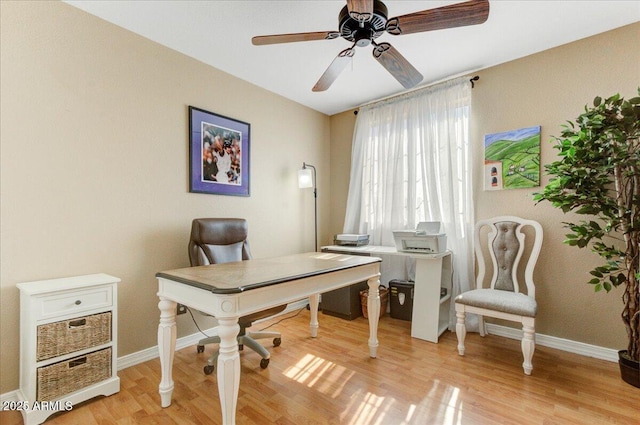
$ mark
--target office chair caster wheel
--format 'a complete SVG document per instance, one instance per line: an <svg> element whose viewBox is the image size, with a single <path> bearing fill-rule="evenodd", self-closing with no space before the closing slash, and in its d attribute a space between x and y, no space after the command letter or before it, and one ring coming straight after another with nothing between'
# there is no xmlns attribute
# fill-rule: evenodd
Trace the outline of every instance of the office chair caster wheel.
<svg viewBox="0 0 640 425"><path fill-rule="evenodd" d="M260 363L260 367L263 369L266 369L268 367L270 360L271 359L262 359Z"/></svg>
<svg viewBox="0 0 640 425"><path fill-rule="evenodd" d="M204 372L207 376L208 375L212 374L215 368L216 367L208 365L204 367Z"/></svg>
<svg viewBox="0 0 640 425"><path fill-rule="evenodd" d="M197 348L197 353L203 353L205 349L204 345L198 345Z"/></svg>
<svg viewBox="0 0 640 425"><path fill-rule="evenodd" d="M276 347L280 346L281 344L281 338L274 338L273 342L273 346Z"/></svg>

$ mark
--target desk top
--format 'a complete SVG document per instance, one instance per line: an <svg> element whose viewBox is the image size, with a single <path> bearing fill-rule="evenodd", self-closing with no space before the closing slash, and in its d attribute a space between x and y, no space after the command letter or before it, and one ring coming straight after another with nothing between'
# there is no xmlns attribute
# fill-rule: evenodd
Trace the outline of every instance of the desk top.
<svg viewBox="0 0 640 425"><path fill-rule="evenodd" d="M332 245L330 246L325 246L321 247L323 252L339 252L363 255L395 255L416 258L434 259L444 257L451 255L450 249L440 253L425 253L417 251L397 251L396 247L371 245L356 246L338 245Z"/></svg>
<svg viewBox="0 0 640 425"><path fill-rule="evenodd" d="M171 270L157 273L155 277L168 279L210 291L217 294L231 294L300 279L373 263L380 262L379 258L317 252L299 254L278 257L209 265Z"/></svg>

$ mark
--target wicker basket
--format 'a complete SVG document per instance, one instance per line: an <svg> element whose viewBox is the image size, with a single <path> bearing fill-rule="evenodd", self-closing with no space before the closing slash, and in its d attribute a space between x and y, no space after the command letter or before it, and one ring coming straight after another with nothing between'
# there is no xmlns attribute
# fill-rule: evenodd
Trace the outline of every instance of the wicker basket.
<svg viewBox="0 0 640 425"><path fill-rule="evenodd" d="M38 326L37 333L37 361L40 361L107 343L111 341L111 312L102 313L58 322L51 323Z"/></svg>
<svg viewBox="0 0 640 425"><path fill-rule="evenodd" d="M378 289L380 298L380 310L379 317L383 317L386 313L389 297L389 289L382 285L380 285ZM360 295L363 315L366 320L368 317L368 289L360 291Z"/></svg>
<svg viewBox="0 0 640 425"><path fill-rule="evenodd" d="M111 347L61 362L56 363L43 367L37 369L37 395L36 399L40 401L51 401L70 393L74 392L91 385L107 379L111 376L112 352Z"/></svg>

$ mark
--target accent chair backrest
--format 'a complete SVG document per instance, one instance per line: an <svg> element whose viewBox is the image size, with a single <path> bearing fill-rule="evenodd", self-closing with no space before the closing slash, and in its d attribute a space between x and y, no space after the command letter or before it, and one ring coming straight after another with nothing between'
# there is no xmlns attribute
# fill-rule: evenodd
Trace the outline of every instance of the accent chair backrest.
<svg viewBox="0 0 640 425"><path fill-rule="evenodd" d="M531 226L534 231L534 240L525 269L524 277L528 296L535 299L535 285L533 279L533 271L539 255L541 248L543 234L541 225L535 221L513 216L500 216L476 222L474 241L476 257L478 264L478 273L476 283L478 289L482 288L486 268L480 236L483 227L488 226L490 230L487 236L488 247L493 267L493 275L491 281L491 288L519 293L520 289L517 274L518 266L523 254L525 246L525 235L522 230L524 226Z"/></svg>
<svg viewBox="0 0 640 425"><path fill-rule="evenodd" d="M201 218L193 220L191 233L188 250L191 266L199 266L220 263L247 260L251 259L251 256L247 239L248 231L248 225L245 219L233 218Z"/></svg>

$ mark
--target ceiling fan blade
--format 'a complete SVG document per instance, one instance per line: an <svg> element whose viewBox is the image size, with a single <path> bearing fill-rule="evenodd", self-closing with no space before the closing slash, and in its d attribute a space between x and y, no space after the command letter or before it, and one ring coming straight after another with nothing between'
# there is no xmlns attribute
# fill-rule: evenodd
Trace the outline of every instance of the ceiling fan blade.
<svg viewBox="0 0 640 425"><path fill-rule="evenodd" d="M350 17L359 22L366 22L370 21L373 15L374 9L374 4L373 0L347 0L347 6Z"/></svg>
<svg viewBox="0 0 640 425"><path fill-rule="evenodd" d="M325 31L323 32L315 32L299 33L283 34L260 36L256 36L252 38L252 45L264 45L286 43L292 42L309 41L331 39L338 38L341 33L334 31Z"/></svg>
<svg viewBox="0 0 640 425"><path fill-rule="evenodd" d="M488 18L490 6L488 0L472 0L465 2L413 13L389 19L386 28L389 33L395 35L407 34L465 26L480 24L485 22Z"/></svg>
<svg viewBox="0 0 640 425"><path fill-rule="evenodd" d="M313 88L312 91L316 92L327 90L337 78L349 62L351 57L353 57L355 51L353 47L351 47L340 52L323 74Z"/></svg>
<svg viewBox="0 0 640 425"><path fill-rule="evenodd" d="M408 89L413 87L422 81L423 77L391 44L385 42L385 43L376 44L373 53L374 58L388 70L404 87Z"/></svg>

